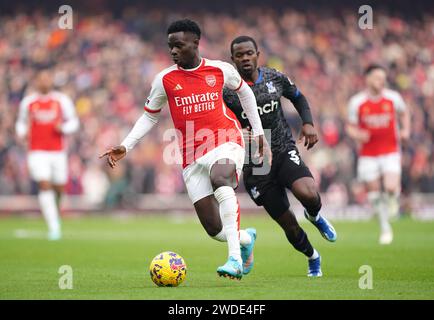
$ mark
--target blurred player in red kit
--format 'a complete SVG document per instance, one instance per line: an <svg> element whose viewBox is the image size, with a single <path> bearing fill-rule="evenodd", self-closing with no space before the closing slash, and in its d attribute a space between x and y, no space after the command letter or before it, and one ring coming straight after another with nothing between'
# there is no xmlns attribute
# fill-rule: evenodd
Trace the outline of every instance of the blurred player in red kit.
<svg viewBox="0 0 434 320"><path fill-rule="evenodd" d="M28 147L28 167L31 178L38 183L38 197L40 208L48 226L48 239L57 240L61 238L60 211L60 198L68 178L67 155L65 148L64 136L78 130L79 123L72 100L66 95L53 89L53 83L52 74L47 68L37 73L34 85L35 92L28 95L21 101L16 126L16 133L21 140L27 137Z"/></svg>
<svg viewBox="0 0 434 320"><path fill-rule="evenodd" d="M390 244L393 240L393 234L389 219L399 214L399 198L401 187L401 149L400 142L410 139L410 113L401 95L397 92L386 88L386 71L381 65L371 65L365 70L366 84L366 89L355 95L350 99L348 107L348 117L347 132L350 137L359 143L359 154L357 172L359 180L365 183L367 189L369 202L379 218L381 232L379 240L380 244Z"/></svg>

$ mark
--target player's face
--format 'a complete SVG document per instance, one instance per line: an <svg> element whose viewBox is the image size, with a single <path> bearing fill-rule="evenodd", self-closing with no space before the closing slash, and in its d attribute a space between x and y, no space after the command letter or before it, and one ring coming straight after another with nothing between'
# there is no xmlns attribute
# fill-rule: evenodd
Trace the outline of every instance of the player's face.
<svg viewBox="0 0 434 320"><path fill-rule="evenodd" d="M386 83L386 73L384 70L380 69L375 69L368 74L366 78L366 82L368 87L372 90L376 92L380 92L385 87Z"/></svg>
<svg viewBox="0 0 434 320"><path fill-rule="evenodd" d="M259 51L256 50L254 45L251 41L247 41L232 45L233 46L232 61L234 62L238 70L241 74L248 75L252 74L257 68L258 59L259 55Z"/></svg>
<svg viewBox="0 0 434 320"><path fill-rule="evenodd" d="M199 40L195 34L188 32L176 32L168 35L168 44L170 51L171 56L174 62L181 67L186 68L191 68L198 49Z"/></svg>
<svg viewBox="0 0 434 320"><path fill-rule="evenodd" d="M48 71L42 71L37 75L36 82L36 88L39 92L44 93L46 93L50 91L52 87L53 83L53 80L50 72Z"/></svg>

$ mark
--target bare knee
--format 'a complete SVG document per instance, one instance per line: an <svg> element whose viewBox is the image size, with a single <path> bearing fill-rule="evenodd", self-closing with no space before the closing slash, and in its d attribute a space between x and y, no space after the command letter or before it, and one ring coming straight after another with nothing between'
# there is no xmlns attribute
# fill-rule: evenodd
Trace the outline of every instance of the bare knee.
<svg viewBox="0 0 434 320"><path fill-rule="evenodd" d="M401 186L400 175L390 174L389 175L385 175L384 180L384 191L391 194L397 194L400 192Z"/></svg>
<svg viewBox="0 0 434 320"><path fill-rule="evenodd" d="M235 164L229 162L222 164L218 163L214 164L211 170L210 176L211 184L214 190L216 190L223 186L227 186L234 187L236 179L235 180L236 171Z"/></svg>
<svg viewBox="0 0 434 320"><path fill-rule="evenodd" d="M365 182L366 190L369 192L380 192L381 190L381 184L380 180L376 179L371 181Z"/></svg>
<svg viewBox="0 0 434 320"><path fill-rule="evenodd" d="M313 181L306 181L306 180L302 183L297 183L297 181L293 184L292 191L296 197L296 198L302 202L306 202L315 203L319 201L319 195L316 187Z"/></svg>
<svg viewBox="0 0 434 320"><path fill-rule="evenodd" d="M223 186L231 186L231 179L223 175L218 175L214 177L211 179L211 183L214 190L216 190L219 188Z"/></svg>
<svg viewBox="0 0 434 320"><path fill-rule="evenodd" d="M56 193L60 195L61 194L63 194L64 190L64 185L53 185L53 188Z"/></svg>
<svg viewBox="0 0 434 320"><path fill-rule="evenodd" d="M52 190L53 186L52 185L49 181L41 181L39 182L38 183L38 187L40 191L43 191Z"/></svg>
<svg viewBox="0 0 434 320"><path fill-rule="evenodd" d="M318 194L316 186L312 185L309 185L304 189L303 196L307 201L311 202L315 202L319 201L319 194Z"/></svg>

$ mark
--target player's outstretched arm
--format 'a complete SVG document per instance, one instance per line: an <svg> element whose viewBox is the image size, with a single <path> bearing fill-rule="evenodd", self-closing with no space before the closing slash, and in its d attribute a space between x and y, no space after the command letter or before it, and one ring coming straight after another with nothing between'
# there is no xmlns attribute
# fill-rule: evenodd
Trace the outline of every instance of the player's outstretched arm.
<svg viewBox="0 0 434 320"><path fill-rule="evenodd" d="M116 162L120 160L126 156L127 152L134 148L134 147L144 135L151 130L151 129L158 121L158 114L153 114L146 112L137 120L134 126L130 132L124 140L119 146L113 147L105 151L99 158L107 157L107 161L110 167L113 168L116 166Z"/></svg>
<svg viewBox="0 0 434 320"><path fill-rule="evenodd" d="M288 77L281 73L282 84L283 90L282 94L285 98L289 99L294 106L300 116L303 124L298 140L299 143L302 143L304 138L304 146L309 150L319 141L317 132L313 124L313 119L310 108L309 104L306 98L293 82Z"/></svg>
<svg viewBox="0 0 434 320"><path fill-rule="evenodd" d="M370 137L370 135L368 131L362 129L356 125L352 123L347 123L345 129L345 130L349 137L359 143L365 143L369 141Z"/></svg>
<svg viewBox="0 0 434 320"><path fill-rule="evenodd" d="M293 104L300 116L303 124L298 141L302 144L304 138L304 146L307 147L307 150L311 149L319 140L317 131L313 124L313 118L311 113L309 104L306 98L294 85L295 89L294 95L289 98Z"/></svg>

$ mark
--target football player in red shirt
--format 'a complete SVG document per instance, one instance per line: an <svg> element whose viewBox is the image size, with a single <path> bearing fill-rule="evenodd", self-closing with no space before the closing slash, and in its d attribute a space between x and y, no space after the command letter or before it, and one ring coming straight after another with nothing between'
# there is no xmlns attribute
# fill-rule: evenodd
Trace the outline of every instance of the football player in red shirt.
<svg viewBox="0 0 434 320"><path fill-rule="evenodd" d="M64 136L78 130L79 123L72 100L66 95L53 89L52 76L49 70L45 69L37 74L35 85L36 92L27 95L20 103L18 118L16 124L16 132L20 140L27 136L28 140L28 164L30 176L38 183L38 198L41 210L49 228L48 239L53 240L61 239L61 231L59 215L60 209L60 198L67 180L68 175L67 156L65 146Z"/></svg>
<svg viewBox="0 0 434 320"><path fill-rule="evenodd" d="M239 206L234 190L238 183L238 177L241 172L244 161L244 143L240 125L234 114L224 104L222 93L224 87L236 91L247 116L252 126L253 135L259 145L257 157L261 159L265 154L271 163L271 152L264 134L258 112L254 94L232 65L221 61L206 59L200 56L198 48L201 34L199 26L193 21L186 19L172 23L167 30L170 53L175 64L159 73L154 79L150 94L144 106L145 111L121 145L106 151L101 157L107 156L108 164L113 168L157 122L163 106L168 104L173 122L178 135L182 157L183 175L187 190L200 221L209 235L219 241L227 241L229 254L227 262L216 270L220 276L241 279L245 269L250 269L253 264L253 248L256 237L256 229L239 230Z"/></svg>
<svg viewBox="0 0 434 320"><path fill-rule="evenodd" d="M410 139L410 113L401 95L397 92L386 88L386 71L381 65L371 65L365 70L366 84L366 89L353 96L349 102L347 132L349 136L359 143L359 154L357 171L359 180L365 183L368 194L368 198L374 210L378 215L381 229L380 244L390 244L393 240L393 234L389 218L398 214L399 210L399 197L401 186L401 150L400 141Z"/></svg>

